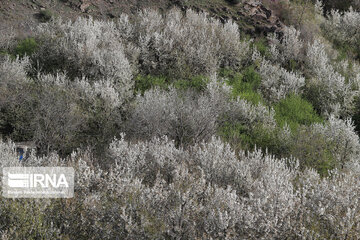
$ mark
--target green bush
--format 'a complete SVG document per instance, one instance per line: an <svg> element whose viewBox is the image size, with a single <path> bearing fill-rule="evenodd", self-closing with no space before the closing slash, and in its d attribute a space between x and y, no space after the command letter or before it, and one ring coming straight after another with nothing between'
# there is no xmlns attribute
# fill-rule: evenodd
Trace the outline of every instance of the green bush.
<svg viewBox="0 0 360 240"><path fill-rule="evenodd" d="M18 56L22 57L26 55L29 56L33 54L36 50L38 48L38 44L34 38L26 38L18 43L18 44L14 50L14 55L18 55Z"/></svg>
<svg viewBox="0 0 360 240"><path fill-rule="evenodd" d="M259 88L261 81L261 77L259 73L255 71L255 66L251 65L243 70L242 75L243 73L243 82L247 84L246 86L249 88L252 88L250 89L255 90Z"/></svg>
<svg viewBox="0 0 360 240"><path fill-rule="evenodd" d="M299 65L297 61L292 59L290 61L289 59L288 65L289 66L287 66L289 70L294 72L297 68L298 70Z"/></svg>
<svg viewBox="0 0 360 240"><path fill-rule="evenodd" d="M242 145L241 141L249 135L249 131L248 126L238 123L234 123L227 121L219 128L218 135L220 136L225 140L230 143L234 146L234 149L243 149L241 146ZM240 145L240 146L236 146L236 145Z"/></svg>
<svg viewBox="0 0 360 240"><path fill-rule="evenodd" d="M237 96L250 102L254 104L263 103L264 101L262 95L259 93L251 90L249 91L240 92Z"/></svg>
<svg viewBox="0 0 360 240"><path fill-rule="evenodd" d="M33 127L31 123L37 113L34 109L35 105L33 100L36 87L33 83L18 83L17 81L16 87L8 87L0 88L0 133L10 137L14 141L27 141L32 139L33 135ZM15 78L11 80L16 81Z"/></svg>
<svg viewBox="0 0 360 240"><path fill-rule="evenodd" d="M255 71L255 67L252 65L243 70L241 73L238 73L228 69L221 69L220 75L228 79L228 83L233 89L232 93L233 97L240 97L246 100L255 104L261 103L265 102L264 101L261 94L256 90L259 88L261 81L261 76Z"/></svg>
<svg viewBox="0 0 360 240"><path fill-rule="evenodd" d="M41 22L47 22L51 20L53 16L53 13L49 10L41 10L38 15L40 23Z"/></svg>
<svg viewBox="0 0 360 240"><path fill-rule="evenodd" d="M332 149L334 146L327 141L326 137L320 134L314 133L311 128L307 127L301 127L297 133L293 137L292 143L290 149L290 155L291 155L299 160L300 167L303 171L306 168L312 168L316 170L322 176L328 176L328 171L334 169L336 166L336 160L332 153Z"/></svg>
<svg viewBox="0 0 360 240"><path fill-rule="evenodd" d="M238 4L242 1L240 0L227 0L229 3L234 4Z"/></svg>
<svg viewBox="0 0 360 240"><path fill-rule="evenodd" d="M250 138L248 139L250 144L250 149L259 148L263 149L264 151L265 149L271 154L273 154L280 157L285 156L288 151L287 148L286 144L280 137L279 132L280 128L274 129L267 129L260 125L255 127L252 131Z"/></svg>
<svg viewBox="0 0 360 240"><path fill-rule="evenodd" d="M8 54L7 51L0 49L0 58L3 54L4 56Z"/></svg>
<svg viewBox="0 0 360 240"><path fill-rule="evenodd" d="M255 47L257 51L259 51L262 56L269 57L270 55L268 44L266 39L264 38L260 38L256 39L252 44L252 47Z"/></svg>
<svg viewBox="0 0 360 240"><path fill-rule="evenodd" d="M168 81L166 77L160 76L155 76L149 75L145 76L141 75L138 75L135 79L135 92L143 94L145 91L157 86L161 88L167 88L168 84Z"/></svg>
<svg viewBox="0 0 360 240"><path fill-rule="evenodd" d="M219 130L218 134L236 150L240 150L251 151L256 148L265 150L266 149L269 153L274 154L277 156L288 156L288 143L283 141L280 137L279 132L280 128L274 129L270 129L265 127L260 124L255 126L248 126L238 123L226 122Z"/></svg>
<svg viewBox="0 0 360 240"><path fill-rule="evenodd" d="M349 9L350 6L354 6L355 0L346 0L348 1L340 0L326 0L328 1L323 1L324 3L324 10L327 12L331 11L331 9L337 9L341 11L345 11Z"/></svg>
<svg viewBox="0 0 360 240"><path fill-rule="evenodd" d="M208 82L209 80L208 78L200 75L192 77L188 80L178 80L174 82L174 87L176 88L185 90L190 88L200 92L201 91L205 90Z"/></svg>
<svg viewBox="0 0 360 240"><path fill-rule="evenodd" d="M359 134L360 132L360 97L357 97L355 100L355 104L354 113L352 117L352 119L354 122L355 128L357 133Z"/></svg>
<svg viewBox="0 0 360 240"><path fill-rule="evenodd" d="M316 113L313 107L309 102L297 95L291 95L277 103L274 107L275 113L275 118L280 127L284 126L286 122L292 130L296 130L300 125L309 125L313 123L322 121L321 117Z"/></svg>
<svg viewBox="0 0 360 240"><path fill-rule="evenodd" d="M48 239L59 238L59 236L56 232L52 226L52 219L47 219L47 213L44 209L44 207L39 207L39 204L46 205L44 201L35 201L32 199L8 199L0 198L2 210L0 214L1 221L0 224L1 228L5 225L8 231L7 233L17 239Z"/></svg>

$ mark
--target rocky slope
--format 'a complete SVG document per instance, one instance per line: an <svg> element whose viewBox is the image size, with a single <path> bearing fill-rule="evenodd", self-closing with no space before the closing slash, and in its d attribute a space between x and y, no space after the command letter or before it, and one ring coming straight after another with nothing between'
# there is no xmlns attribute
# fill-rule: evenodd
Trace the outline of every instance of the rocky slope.
<svg viewBox="0 0 360 240"><path fill-rule="evenodd" d="M15 1L5 0L1 0L0 9L0 30L8 29L9 27L13 27L19 35L27 35L31 33L31 27L40 22L43 14L70 19L74 19L79 16L93 16L94 18L107 19L116 18L122 13L126 13L130 15L144 8L155 8L164 11L175 6L179 7L184 10L191 8L200 11L206 10L210 15L215 16L223 21L231 19L237 22L242 30L251 35L258 34L265 34L269 32L281 32L283 25L277 17L268 9L260 3L252 2L248 2L237 4L231 4L224 0L198 0L200 1L190 0L21 0Z"/></svg>

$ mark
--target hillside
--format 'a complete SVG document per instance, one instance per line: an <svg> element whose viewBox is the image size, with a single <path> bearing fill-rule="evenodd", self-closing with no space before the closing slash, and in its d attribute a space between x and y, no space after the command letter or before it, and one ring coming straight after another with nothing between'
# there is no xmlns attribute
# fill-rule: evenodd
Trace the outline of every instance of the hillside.
<svg viewBox="0 0 360 240"><path fill-rule="evenodd" d="M30 33L30 29L42 21L42 15L44 12L53 17L60 17L64 19L75 19L80 16L91 16L97 19L111 19L119 17L123 13L131 15L142 9L153 8L161 11L165 11L174 7L178 7L184 10L191 8L197 11L207 11L210 15L218 18L224 21L231 19L239 24L241 29L250 34L260 34L281 29L282 25L278 17L271 13L271 10L262 5L261 7L254 4L232 4L224 0L202 0L198 1L166 0L127 0L123 1L115 0L33 0L24 0L14 1L2 0L0 7L0 19L1 17L0 29L12 27L20 33L25 34Z"/></svg>
<svg viewBox="0 0 360 240"><path fill-rule="evenodd" d="M244 1L204 0L151 1L81 0L23 1L1 1L0 12L0 151L0 239L341 239L360 239L360 20L359 1L281 0Z"/></svg>

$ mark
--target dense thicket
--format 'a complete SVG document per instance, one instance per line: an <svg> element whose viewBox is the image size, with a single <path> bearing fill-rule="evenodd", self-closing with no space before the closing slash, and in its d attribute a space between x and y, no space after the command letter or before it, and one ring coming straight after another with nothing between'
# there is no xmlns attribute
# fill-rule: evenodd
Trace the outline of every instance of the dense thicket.
<svg viewBox="0 0 360 240"><path fill-rule="evenodd" d="M0 35L0 131L4 139L0 144L0 166L73 166L76 172L75 197L69 200L13 200L0 198L0 234L1 238L36 239L42 238L99 239L356 239L360 233L359 184L360 141L356 129L359 125L359 90L360 70L357 54L350 54L359 44L358 25L359 13L351 9L342 14L334 10L325 19L321 3L317 1L316 5L299 5L306 15L312 16L313 28L304 28L299 18L297 26L284 27L282 35L269 34L266 39L248 40L240 33L238 25L231 21L224 23L201 12L172 10L162 14L154 10L142 10L131 19L125 14L113 22L82 18L68 22L55 18L38 26L31 37L12 45L14 35ZM25 161L19 162L12 141L34 140L38 148Z"/></svg>
<svg viewBox="0 0 360 240"><path fill-rule="evenodd" d="M111 143L108 151L112 158L109 172L101 171L88 151L73 153L65 165L74 167L76 171L76 193L74 198L66 201L58 200L21 200L1 199L1 225L3 238L14 236L18 238L71 238L112 239L116 236L122 239L204 238L222 238L233 239L246 238L259 239L278 238L305 239L332 238L341 239L356 238L359 232L359 208L358 199L360 187L358 181L360 169L357 162L348 163L346 173L334 171L329 178L321 178L314 170L299 171L296 160L275 158L258 151L247 153L243 152L235 153L230 146L213 137L208 143L197 144L186 150L176 148L175 143L165 138L155 138L149 141L132 144L122 138ZM2 166L19 165L13 145L1 142L0 146L1 152L0 158ZM30 157L23 166L43 166L64 165L57 155L52 155L45 158Z"/></svg>

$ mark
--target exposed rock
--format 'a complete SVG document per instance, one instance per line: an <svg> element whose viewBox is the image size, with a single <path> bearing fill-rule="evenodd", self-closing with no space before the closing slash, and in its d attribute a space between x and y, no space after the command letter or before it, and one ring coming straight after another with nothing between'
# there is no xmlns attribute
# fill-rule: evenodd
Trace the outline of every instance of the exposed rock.
<svg viewBox="0 0 360 240"><path fill-rule="evenodd" d="M145 8L162 9L165 11L175 6L184 11L191 9L197 12L207 11L210 16L217 18L223 22L225 22L231 19L237 22L242 32L245 32L253 36L260 34L265 35L270 32L277 32L281 33L284 26L276 15L260 3L248 3L255 0L246 0L247 3L231 4L222 5L215 1L209 1L209 5L198 4L199 1L179 0L93 0L57 0L57 5L49 6L50 2L46 0L30 0L26 1L22 4L12 5L15 1L11 0L0 0L0 15L4 21L0 22L0 25L8 25L23 29L19 24L23 22L30 22L34 21L34 12L37 12L43 8L47 9L51 7L51 11L58 12L63 19L74 19L83 13L87 13L97 19L118 18L120 13L125 13L131 16L135 14L141 9ZM27 26L25 31L29 31Z"/></svg>
<svg viewBox="0 0 360 240"><path fill-rule="evenodd" d="M81 2L80 9L82 13L87 12L88 9L91 5L91 3L85 0L82 0Z"/></svg>
<svg viewBox="0 0 360 240"><path fill-rule="evenodd" d="M281 35L283 31L284 25L277 16L273 14L272 10L268 9L260 2L246 2L242 10L238 12L238 15L244 16L249 25L255 26L251 33L258 33L266 35L271 32L275 32Z"/></svg>

